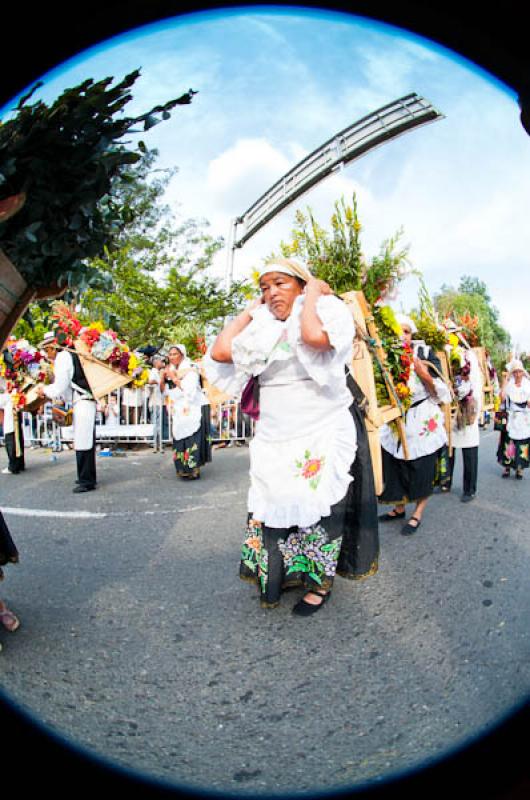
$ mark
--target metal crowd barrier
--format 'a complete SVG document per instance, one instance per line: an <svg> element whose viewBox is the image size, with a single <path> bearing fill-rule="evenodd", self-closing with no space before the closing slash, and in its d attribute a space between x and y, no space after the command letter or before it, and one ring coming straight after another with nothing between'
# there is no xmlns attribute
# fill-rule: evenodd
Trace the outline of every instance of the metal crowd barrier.
<svg viewBox="0 0 530 800"><path fill-rule="evenodd" d="M143 387L139 389L119 390L99 401L96 416L96 443L103 447L120 444L145 444L154 447L157 442L170 448L172 443L171 428L171 402L167 397L162 407L153 407L149 402L150 397ZM246 415L241 412L240 404L237 398L210 406L210 435L212 443L248 441L254 434L254 422ZM38 446L49 447L57 451L73 442L73 427L60 427L52 420L51 403L47 403L42 414L33 415L29 413L23 413L24 441L26 446Z"/></svg>

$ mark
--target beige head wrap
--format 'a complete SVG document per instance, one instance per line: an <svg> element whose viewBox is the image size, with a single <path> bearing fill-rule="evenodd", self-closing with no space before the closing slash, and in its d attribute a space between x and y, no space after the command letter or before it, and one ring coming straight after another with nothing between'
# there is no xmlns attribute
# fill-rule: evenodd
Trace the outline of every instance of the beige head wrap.
<svg viewBox="0 0 530 800"><path fill-rule="evenodd" d="M272 272L280 272L300 279L307 283L310 278L313 277L307 268L297 260L290 258L279 257L277 258L272 258L265 263L259 272L260 279L264 274Z"/></svg>

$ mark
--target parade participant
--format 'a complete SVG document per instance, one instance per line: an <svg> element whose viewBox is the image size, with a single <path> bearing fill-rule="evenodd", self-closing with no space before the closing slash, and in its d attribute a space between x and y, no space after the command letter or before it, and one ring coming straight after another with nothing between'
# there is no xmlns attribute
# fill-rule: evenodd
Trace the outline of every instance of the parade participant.
<svg viewBox="0 0 530 800"><path fill-rule="evenodd" d="M508 415L507 419L506 434L500 441L496 460L504 467L502 477L509 478L511 469L515 469L515 478L521 480L523 476L523 470L529 467L530 458L530 377L520 359L514 358L506 366L507 372L504 376L500 392L501 401L504 405Z"/></svg>
<svg viewBox="0 0 530 800"><path fill-rule="evenodd" d="M177 477L188 479L196 479L200 477L200 467L211 460L209 428L206 429L202 407L208 402L201 388L199 371L187 356L185 347L182 343L171 347L168 353L169 365L161 372L160 389L162 394L166 393L170 400L172 408L171 419L174 455L173 456Z"/></svg>
<svg viewBox="0 0 530 800"><path fill-rule="evenodd" d="M452 423L451 440L453 451L448 460L448 477L441 487L441 492L448 492L451 488L456 456L455 449L461 449L463 461L463 491L461 502L468 502L474 499L477 490L479 433L479 422L483 404L483 380L477 356L473 350L462 346L454 347L446 345L447 354L452 360L454 376L453 384L457 406L457 412ZM459 362L452 358L451 353L458 356ZM455 326L448 330L457 331Z"/></svg>
<svg viewBox="0 0 530 800"><path fill-rule="evenodd" d="M18 474L25 470L23 425L22 422L22 414L20 410L14 409L10 393L6 391L0 391L0 407L3 411L3 426L5 446L8 459L8 466L2 470L2 474Z"/></svg>
<svg viewBox="0 0 530 800"><path fill-rule="evenodd" d="M395 314L402 329L404 340L413 344L414 358L408 385L412 394L411 404L406 413L405 428L409 459L405 460L401 443L390 424L383 425L380 429L383 463L383 491L379 498L380 503L390 503L395 507L380 517L380 521L386 522L404 518L406 514L406 503L415 503L414 512L401 530L402 535L413 535L420 525L429 497L433 491L438 456L441 449L448 441L440 404L450 402L451 397L449 389L443 379L433 375L428 365L429 360L439 370L439 361L425 343L413 343L412 338L417 329L412 319L402 314Z"/></svg>
<svg viewBox="0 0 530 800"><path fill-rule="evenodd" d="M243 545L240 577L258 584L261 606L269 608L279 605L282 589L298 584L307 590L292 611L305 617L318 611L330 597L347 517L348 490L352 480L351 468L356 456L356 427L349 409L353 400L346 383L345 366L351 362L354 325L351 313L325 282L314 278L306 268L293 259L272 259L265 264L259 278L261 295L221 331L204 361L207 380L233 397L243 390L242 409L251 408L246 396L259 391L259 416L250 445L250 478L247 537Z"/></svg>
<svg viewBox="0 0 530 800"><path fill-rule="evenodd" d="M0 512L0 580L4 578L2 567L9 563L17 563L19 560L19 555L1 511ZM16 615L9 609L4 601L0 600L0 622L6 630L13 632L17 630L20 625L20 622ZM0 650L3 648L0 642Z"/></svg>
<svg viewBox="0 0 530 800"><path fill-rule="evenodd" d="M78 354L59 347L54 332L48 332L39 346L54 365L54 382L38 388L40 396L52 400L60 398L73 405L73 419L74 449L76 453L77 479L73 492L80 493L95 490L97 483L96 477L95 434L96 403L83 370Z"/></svg>
<svg viewBox="0 0 530 800"><path fill-rule="evenodd" d="M163 441L163 418L167 413L165 408L162 394L160 389L161 373L166 367L165 357L158 353L152 356L152 366L149 372L148 386L150 393L149 392L148 406L150 413L150 421L153 426L153 452L164 452Z"/></svg>

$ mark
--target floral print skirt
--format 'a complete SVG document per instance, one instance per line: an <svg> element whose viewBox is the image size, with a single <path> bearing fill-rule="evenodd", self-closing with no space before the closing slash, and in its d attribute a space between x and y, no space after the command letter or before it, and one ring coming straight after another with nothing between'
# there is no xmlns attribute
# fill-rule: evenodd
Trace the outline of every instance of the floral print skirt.
<svg viewBox="0 0 530 800"><path fill-rule="evenodd" d="M175 466L176 472L179 477L187 477L196 478L200 476L200 467L211 461L211 441L209 433L209 406L203 406L201 424L198 430L189 436L179 440L173 439L173 459Z"/></svg>
<svg viewBox="0 0 530 800"><path fill-rule="evenodd" d="M497 460L502 466L520 470L528 468L530 464L530 439L525 439L517 440L511 439L507 433L502 432L500 438L497 454Z"/></svg>
<svg viewBox="0 0 530 800"><path fill-rule="evenodd" d="M255 520L252 514L248 515L246 536L242 548L239 574L241 579L257 584L262 607L272 608L278 606L282 592L295 587L302 587L309 591L330 591L337 570L347 512L351 498L347 495L332 507L330 515L307 527L295 526L288 528L271 528Z"/></svg>

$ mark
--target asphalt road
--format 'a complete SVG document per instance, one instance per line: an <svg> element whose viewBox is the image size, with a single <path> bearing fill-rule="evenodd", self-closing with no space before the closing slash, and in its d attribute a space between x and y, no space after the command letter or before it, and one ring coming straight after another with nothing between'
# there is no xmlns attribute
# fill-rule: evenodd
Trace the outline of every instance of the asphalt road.
<svg viewBox="0 0 530 800"><path fill-rule="evenodd" d="M478 495L472 504L460 504L461 458L459 454L453 493L433 496L418 534L402 538L398 522L381 526L381 553L379 573L364 581L336 580L332 600L309 620L290 615L298 593L286 594L279 610L260 609L255 588L237 579L238 560L246 510L248 448L217 450L199 482L176 481L170 455L130 450L124 458L98 458L99 490L82 495L71 494L75 470L73 452L63 452L53 462L48 450L27 451L27 473L18 476L0 475L0 503L22 557L19 566L7 567L1 594L19 614L23 625L14 635L0 630L0 687L53 730L116 764L183 786L252 795L335 789L382 779L436 758L486 731L527 694L530 686L529 631L530 481L501 480L495 457L496 433L482 433Z"/></svg>

